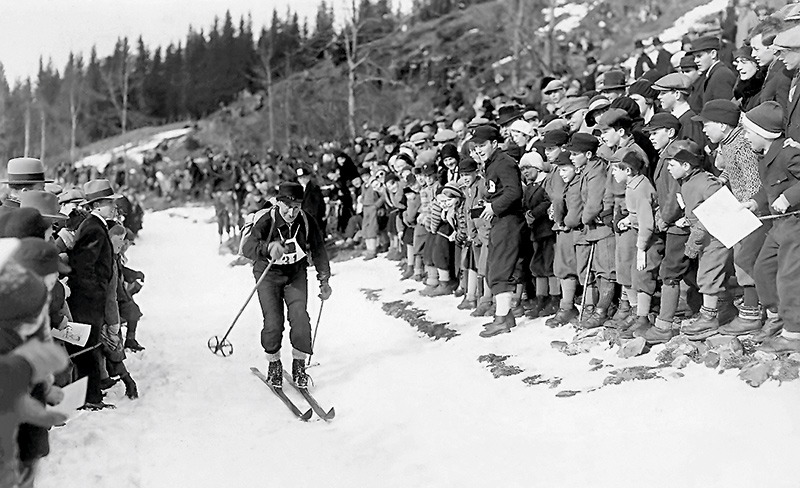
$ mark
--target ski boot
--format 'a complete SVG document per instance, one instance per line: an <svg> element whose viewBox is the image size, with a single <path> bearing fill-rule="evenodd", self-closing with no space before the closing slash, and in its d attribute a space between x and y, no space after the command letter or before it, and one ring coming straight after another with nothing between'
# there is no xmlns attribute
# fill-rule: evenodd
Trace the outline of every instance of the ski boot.
<svg viewBox="0 0 800 488"><path fill-rule="evenodd" d="M583 329L591 329L603 326L606 321L607 317L607 313L605 309L595 308L591 312L584 315L583 319L579 325ZM587 313L588 311L588 305L587 307Z"/></svg>
<svg viewBox="0 0 800 488"><path fill-rule="evenodd" d="M489 315L489 312L493 304L491 300L483 301L479 300L477 304L477 308L471 312L471 316L476 317L481 317Z"/></svg>
<svg viewBox="0 0 800 488"><path fill-rule="evenodd" d="M282 388L282 374L283 370L281 360L277 360L275 361L270 361L267 374L267 380L270 386L274 388Z"/></svg>
<svg viewBox="0 0 800 488"><path fill-rule="evenodd" d="M720 327L719 332L724 335L729 335L738 336L750 334L760 331L762 329L761 310L759 307L747 307L742 305L739 310L738 316L729 323Z"/></svg>
<svg viewBox="0 0 800 488"><path fill-rule="evenodd" d="M462 310L471 310L476 308L477 306L477 301L473 299L469 299L469 298L465 296L465 297L462 301L457 307L457 309Z"/></svg>
<svg viewBox="0 0 800 488"><path fill-rule="evenodd" d="M125 386L126 391L125 392L126 397L130 399L137 399L139 396L137 385L128 372L127 374L121 377L121 380Z"/></svg>
<svg viewBox="0 0 800 488"><path fill-rule="evenodd" d="M294 384L299 388L306 389L308 386L308 376L306 372L306 363L304 359L293 359L292 366L292 376Z"/></svg>
<svg viewBox="0 0 800 488"><path fill-rule="evenodd" d="M412 278L414 275L413 267L409 266L405 269L405 270L401 276L401 280L406 280Z"/></svg>
<svg viewBox="0 0 800 488"><path fill-rule="evenodd" d="M642 332L637 336L645 339L646 343L651 344L658 344L665 343L672 339L674 335L672 328L672 323L656 318L655 323L650 327Z"/></svg>

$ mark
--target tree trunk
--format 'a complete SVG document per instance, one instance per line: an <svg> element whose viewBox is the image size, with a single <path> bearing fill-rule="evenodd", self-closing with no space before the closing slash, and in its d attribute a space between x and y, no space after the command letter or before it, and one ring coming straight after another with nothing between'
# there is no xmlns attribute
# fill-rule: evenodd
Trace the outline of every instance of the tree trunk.
<svg viewBox="0 0 800 488"><path fill-rule="evenodd" d="M521 43L522 28L523 24L525 0L513 0L514 5L513 15L512 50L513 53L511 79L512 86L516 91L519 87L519 73L520 69Z"/></svg>
<svg viewBox="0 0 800 488"><path fill-rule="evenodd" d="M24 119L24 152L23 157L30 157L30 141L31 133L30 135L31 125L30 100L26 100L26 103Z"/></svg>
<svg viewBox="0 0 800 488"><path fill-rule="evenodd" d="M123 134L125 134L127 130L127 118L129 98L129 91L130 71L128 68L128 60L126 56L123 65L123 75L122 92L121 129Z"/></svg>
<svg viewBox="0 0 800 488"><path fill-rule="evenodd" d="M285 121L285 146L287 150L291 148L290 144L291 136L290 130L291 122L290 110L291 88L291 84L288 80L290 71L289 57L285 57L285 72L286 74L284 78L285 83L285 88L284 93L285 97L284 101Z"/></svg>
<svg viewBox="0 0 800 488"><path fill-rule="evenodd" d="M349 67L348 74L348 126L351 140L355 140L356 136L356 124L355 120L356 114L356 108L355 85L356 84L355 69L352 63L348 62Z"/></svg>
<svg viewBox="0 0 800 488"><path fill-rule="evenodd" d="M40 156L39 158L43 163L45 159L46 145L46 110L44 105L42 104L40 108L41 129L40 150Z"/></svg>
<svg viewBox="0 0 800 488"><path fill-rule="evenodd" d="M274 151L275 145L274 120L274 106L273 83L270 64L268 62L265 67L267 86L268 108L269 137L270 149Z"/></svg>

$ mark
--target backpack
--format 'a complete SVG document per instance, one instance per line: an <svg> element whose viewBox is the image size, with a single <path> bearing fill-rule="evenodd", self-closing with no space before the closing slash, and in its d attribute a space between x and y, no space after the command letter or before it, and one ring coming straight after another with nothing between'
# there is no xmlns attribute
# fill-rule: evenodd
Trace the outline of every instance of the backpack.
<svg viewBox="0 0 800 488"><path fill-rule="evenodd" d="M277 207L273 206L246 215L244 221L241 231L240 243L239 244L238 255L244 257L243 250L244 244L250 237L254 226L266 213L270 213L270 217L272 220L272 225L271 225L267 240L270 241L274 232L276 224L276 215ZM305 211L301 210L301 214L305 228L306 241L308 240L309 230L309 226Z"/></svg>

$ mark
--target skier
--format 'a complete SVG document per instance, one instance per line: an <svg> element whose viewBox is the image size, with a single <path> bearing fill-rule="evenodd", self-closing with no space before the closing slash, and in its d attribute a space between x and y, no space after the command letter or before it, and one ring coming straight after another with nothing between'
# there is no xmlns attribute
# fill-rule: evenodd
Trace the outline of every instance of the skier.
<svg viewBox="0 0 800 488"><path fill-rule="evenodd" d="M332 292L329 284L330 268L323 237L315 219L301 209L304 197L303 187L297 183L280 183L275 210L264 214L255 224L251 234L243 246L243 255L255 261L253 274L258 281L268 264L273 263L265 278L257 287L264 320L261 341L269 362L267 380L275 388L282 387L282 364L280 360L280 351L284 326L284 301L287 307L290 327L290 338L293 349L292 375L294 383L300 388L306 388L308 378L305 371L308 355L313 353L310 319L307 310L307 269L310 254L317 272L317 277L320 284L320 299L327 300Z"/></svg>

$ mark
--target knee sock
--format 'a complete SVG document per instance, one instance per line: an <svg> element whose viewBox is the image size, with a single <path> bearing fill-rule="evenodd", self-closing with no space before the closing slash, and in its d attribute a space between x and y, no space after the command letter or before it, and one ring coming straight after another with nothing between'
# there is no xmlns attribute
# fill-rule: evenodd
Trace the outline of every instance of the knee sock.
<svg viewBox="0 0 800 488"><path fill-rule="evenodd" d="M300 359L306 362L308 357L308 354L298 350L298 349L293 348L292 351L292 358L295 359Z"/></svg>
<svg viewBox="0 0 800 488"><path fill-rule="evenodd" d="M637 312L637 316L642 317L648 316L651 306L652 296L646 293L642 292L638 292L637 303L638 301Z"/></svg>
<svg viewBox="0 0 800 488"><path fill-rule="evenodd" d="M703 294L703 307L707 308L707 309L716 311L718 307L718 295L711 295Z"/></svg>
<svg viewBox="0 0 800 488"><path fill-rule="evenodd" d="M270 362L276 361L280 361L280 350L279 350L274 353L266 353L267 359Z"/></svg>
<svg viewBox="0 0 800 488"><path fill-rule="evenodd" d="M413 260L414 266L414 270L415 274L422 274L424 270L423 259L421 255L415 255Z"/></svg>
<svg viewBox="0 0 800 488"><path fill-rule="evenodd" d="M449 282L451 279L449 270L445 269L437 269L439 283L441 284L444 283Z"/></svg>
<svg viewBox="0 0 800 488"><path fill-rule="evenodd" d="M611 282L603 278L598 278L598 291L599 295L596 304L597 302L597 309L608 310L613 300L614 296L614 283Z"/></svg>
<svg viewBox="0 0 800 488"><path fill-rule="evenodd" d="M517 284L513 293L512 300L512 307L518 306L520 303L524 288L525 287L521 284Z"/></svg>
<svg viewBox="0 0 800 488"><path fill-rule="evenodd" d="M637 294L633 291L632 287L628 287L624 286L622 290L622 298L626 301L632 306L637 303L638 303L637 298Z"/></svg>
<svg viewBox="0 0 800 488"><path fill-rule="evenodd" d="M483 286L484 288L483 293L483 297L486 299L491 300L492 296L492 294L490 286L488 281L484 276L483 282Z"/></svg>
<svg viewBox="0 0 800 488"><path fill-rule="evenodd" d="M547 277L549 293L552 296L559 296L560 292L560 280L555 277Z"/></svg>
<svg viewBox="0 0 800 488"><path fill-rule="evenodd" d="M513 292L502 292L504 293L499 293L495 296L496 302L496 311L495 316L500 317L507 316L511 309L511 304L513 297Z"/></svg>
<svg viewBox="0 0 800 488"><path fill-rule="evenodd" d="M136 340L136 331L138 323L138 319L133 320L128 320L126 327L127 328L126 335L126 340Z"/></svg>
<svg viewBox="0 0 800 488"><path fill-rule="evenodd" d="M744 296L744 300L743 307L757 308L759 304L759 299L756 290L755 286L743 286Z"/></svg>
<svg viewBox="0 0 800 488"><path fill-rule="evenodd" d="M433 286L437 286L439 282L438 277L438 269L434 266L427 266L425 267L427 274L426 285Z"/></svg>
<svg viewBox="0 0 800 488"><path fill-rule="evenodd" d="M574 308L574 299L577 286L577 280L574 278L567 278L561 280L561 287L562 295L560 304L560 308L567 310Z"/></svg>
<svg viewBox="0 0 800 488"><path fill-rule="evenodd" d="M536 296L546 297L548 295L549 287L549 282L548 278L544 277L537 277L535 280L535 288Z"/></svg>
<svg viewBox="0 0 800 488"><path fill-rule="evenodd" d="M476 271L472 270L468 270L466 274L467 276L466 297L467 300L476 300L477 296L478 287L478 283L479 279Z"/></svg>
<svg viewBox="0 0 800 488"><path fill-rule="evenodd" d="M411 245L407 245L406 248L406 259L408 264L413 266L414 260L414 253L413 246Z"/></svg>
<svg viewBox="0 0 800 488"><path fill-rule="evenodd" d="M368 238L365 243L367 251L372 252L374 252L377 248L377 239L373 238Z"/></svg>
<svg viewBox="0 0 800 488"><path fill-rule="evenodd" d="M588 285L584 287L585 302L584 302L586 306L591 306L595 305L596 301L596 294L597 290L594 285Z"/></svg>
<svg viewBox="0 0 800 488"><path fill-rule="evenodd" d="M666 322L672 323L675 314L677 310L680 297L680 289L677 284L671 285L664 284L662 287L661 295L659 319L661 319Z"/></svg>

